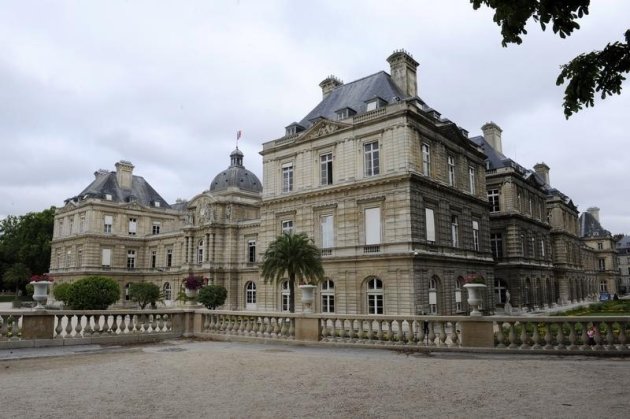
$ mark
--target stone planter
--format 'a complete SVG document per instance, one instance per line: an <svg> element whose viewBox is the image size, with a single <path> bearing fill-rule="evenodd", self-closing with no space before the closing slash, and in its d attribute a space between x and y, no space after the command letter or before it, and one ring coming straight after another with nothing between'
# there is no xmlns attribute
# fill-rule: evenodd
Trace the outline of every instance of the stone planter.
<svg viewBox="0 0 630 419"><path fill-rule="evenodd" d="M31 282L34 288L34 293L32 297L37 304L34 310L43 310L45 309L44 305L47 301L48 297L48 286L53 282L47 281L39 281L37 282Z"/></svg>
<svg viewBox="0 0 630 419"><path fill-rule="evenodd" d="M302 294L301 301L303 305L303 313L313 313L314 291L316 287L315 285L299 285Z"/></svg>
<svg viewBox="0 0 630 419"><path fill-rule="evenodd" d="M187 298L186 305L195 305L196 301L195 300L198 294L198 290L196 288L195 290L191 289L185 288L185 294Z"/></svg>
<svg viewBox="0 0 630 419"><path fill-rule="evenodd" d="M472 310L469 316L482 316L482 314L479 310L479 307L483 301L483 294L487 286L484 284L471 283L464 285L468 293L468 303Z"/></svg>

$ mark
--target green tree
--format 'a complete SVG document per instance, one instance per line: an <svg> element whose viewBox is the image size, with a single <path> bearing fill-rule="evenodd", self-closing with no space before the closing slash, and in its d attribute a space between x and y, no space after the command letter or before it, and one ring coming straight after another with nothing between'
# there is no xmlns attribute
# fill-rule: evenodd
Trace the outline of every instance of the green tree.
<svg viewBox="0 0 630 419"><path fill-rule="evenodd" d="M65 304L63 305L68 305L68 298L70 287L73 285L70 283L61 283L59 284L55 284L53 287L53 295L56 300L61 301Z"/></svg>
<svg viewBox="0 0 630 419"><path fill-rule="evenodd" d="M556 81L557 86L567 83L563 103L564 113L567 119L585 106L590 107L594 106L595 93L599 93L602 100L613 94L620 94L625 73L630 72L630 29L624 33L624 42L615 41L606 45L603 49L581 54L562 66ZM485 5L495 10L493 20L501 27L502 43L504 47L511 43L522 44L521 35L527 34L525 27L530 18L539 23L543 32L552 22L552 30L562 38L569 36L581 26L575 21L589 13L590 0L470 0L475 10Z"/></svg>
<svg viewBox="0 0 630 419"><path fill-rule="evenodd" d="M53 231L55 207L39 212L33 212L19 217L9 216L0 221L0 274L4 280L5 273L14 265L19 264L24 265L34 274L42 274L48 272L50 261L50 245ZM5 283L4 287L10 286ZM23 283L18 286L23 287Z"/></svg>
<svg viewBox="0 0 630 419"><path fill-rule="evenodd" d="M120 288L117 282L111 278L98 276L90 276L81 279L73 283L68 291L68 304L72 310L104 310L119 299L120 293Z"/></svg>
<svg viewBox="0 0 630 419"><path fill-rule="evenodd" d="M197 300L207 308L213 310L222 305L223 305L227 297L227 291L225 287L218 285L208 285L200 289Z"/></svg>
<svg viewBox="0 0 630 419"><path fill-rule="evenodd" d="M297 280L316 283L323 279L324 273L321 261L321 252L313 242L305 233L294 234L290 233L288 234L283 234L275 239L269 246L264 255L262 265L262 275L265 281L279 281L288 276L290 297L289 306L289 312L295 312L295 280Z"/></svg>
<svg viewBox="0 0 630 419"><path fill-rule="evenodd" d="M9 287L16 290L16 297L17 299L18 290L24 286L28 281L31 275L30 271L26 265L22 263L14 263L4 272L3 277L3 282L4 286Z"/></svg>
<svg viewBox="0 0 630 419"><path fill-rule="evenodd" d="M143 309L149 304L154 307L159 300L161 291L159 287L152 283L143 282L139 283L131 283L129 287L129 298L133 301L139 304L141 309Z"/></svg>

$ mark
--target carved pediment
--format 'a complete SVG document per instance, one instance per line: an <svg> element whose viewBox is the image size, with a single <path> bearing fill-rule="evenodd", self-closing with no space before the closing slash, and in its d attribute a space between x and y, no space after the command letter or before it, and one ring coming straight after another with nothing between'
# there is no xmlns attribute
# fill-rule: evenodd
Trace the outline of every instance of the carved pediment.
<svg viewBox="0 0 630 419"><path fill-rule="evenodd" d="M333 121L324 118L320 120L307 130L305 132L297 141L304 141L312 139L318 138L332 134L337 131L343 129L350 127L351 125Z"/></svg>

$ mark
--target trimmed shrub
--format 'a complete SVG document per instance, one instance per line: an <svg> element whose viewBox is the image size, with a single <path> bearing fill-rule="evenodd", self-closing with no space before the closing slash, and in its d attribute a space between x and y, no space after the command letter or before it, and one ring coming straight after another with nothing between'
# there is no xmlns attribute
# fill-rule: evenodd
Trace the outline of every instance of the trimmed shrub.
<svg viewBox="0 0 630 419"><path fill-rule="evenodd" d="M215 285L208 285L200 289L198 294L197 301L202 304L207 308L213 310L220 306L224 304L227 296L227 290L223 286Z"/></svg>
<svg viewBox="0 0 630 419"><path fill-rule="evenodd" d="M34 293L34 286L30 283L25 286L25 292L26 296L32 298L32 297Z"/></svg>
<svg viewBox="0 0 630 419"><path fill-rule="evenodd" d="M59 284L55 284L52 291L55 299L64 303L64 305L68 305L68 295L70 288L73 285L70 283L61 283Z"/></svg>
<svg viewBox="0 0 630 419"><path fill-rule="evenodd" d="M160 298L160 287L152 283L143 282L139 283L134 283L130 284L129 289L129 298L133 301L139 304L141 309L144 309L149 303L152 307L156 307L156 303Z"/></svg>
<svg viewBox="0 0 630 419"><path fill-rule="evenodd" d="M68 304L72 310L104 310L119 299L120 293L120 288L117 282L110 278L99 276L91 276L80 279L72 284L67 293Z"/></svg>

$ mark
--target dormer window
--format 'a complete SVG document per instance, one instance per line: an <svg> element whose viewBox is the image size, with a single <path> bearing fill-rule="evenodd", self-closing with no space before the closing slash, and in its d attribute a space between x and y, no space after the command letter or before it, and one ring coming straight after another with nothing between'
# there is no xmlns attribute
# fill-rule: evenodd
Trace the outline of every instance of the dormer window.
<svg viewBox="0 0 630 419"><path fill-rule="evenodd" d="M372 111L383 107L387 105L387 101L379 97L375 97L375 98L369 100L365 102L366 104L366 111Z"/></svg>
<svg viewBox="0 0 630 419"><path fill-rule="evenodd" d="M105 194L105 200L111 201L112 199L112 195L110 194Z"/></svg>
<svg viewBox="0 0 630 419"><path fill-rule="evenodd" d="M293 123L286 127L285 128L286 132L285 135L290 136L288 135L293 135L304 130L304 127L300 125L297 123Z"/></svg>
<svg viewBox="0 0 630 419"><path fill-rule="evenodd" d="M160 207L161 205L159 201L155 201L154 204L155 207Z"/></svg>
<svg viewBox="0 0 630 419"><path fill-rule="evenodd" d="M357 113L352 108L346 107L340 109L336 111L337 119L337 120L341 120L349 118L349 117L354 115Z"/></svg>

